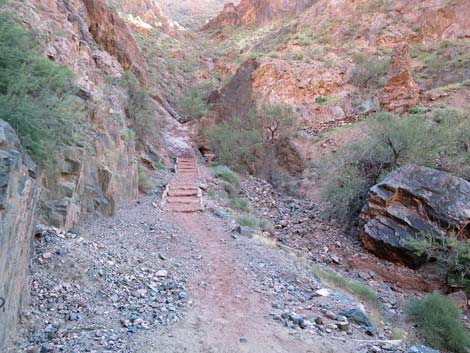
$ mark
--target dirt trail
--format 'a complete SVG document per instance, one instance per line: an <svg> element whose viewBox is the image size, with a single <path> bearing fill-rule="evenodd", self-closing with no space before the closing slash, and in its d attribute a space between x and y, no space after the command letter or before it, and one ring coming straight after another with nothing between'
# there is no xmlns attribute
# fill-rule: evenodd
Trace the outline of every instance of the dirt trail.
<svg viewBox="0 0 470 353"><path fill-rule="evenodd" d="M194 303L186 318L179 323L158 333L158 340L150 338L139 348L145 353L231 353L242 352L265 353L269 352L276 353L298 352L303 353L356 352L357 350L349 350L339 341L329 340L318 336L314 337L292 330L273 320L271 304L275 301L273 294L264 292L264 288L258 281L267 274L253 273L253 263L270 263L278 267L294 269L288 276L295 277L296 266L292 264L287 255L264 247L252 239L238 238L227 229L227 224L209 213L199 213L200 209L184 206L183 209L168 203L167 220L197 242L200 253L194 266L202 269L193 276L188 284L189 297ZM202 176L195 160L185 159L177 165L176 174L170 183L169 192L170 196L181 183L194 187ZM275 278L284 270L274 270ZM201 167L203 174L207 174L205 168ZM176 195L182 194L182 190L177 190Z"/></svg>
<svg viewBox="0 0 470 353"><path fill-rule="evenodd" d="M162 332L155 346L151 345L142 350L147 353L165 353L186 352L191 353L280 352L302 352L306 353L349 352L347 348L341 347L341 342L334 342L299 334L274 321L270 315L272 298L257 289L257 285L246 272L240 259L245 254L236 254L240 249L230 240L232 236L225 230L220 221L207 214L169 215L169 219L197 241L202 249L202 267L206 270L199 277L193 278L189 286L189 292L194 304L186 319Z"/></svg>

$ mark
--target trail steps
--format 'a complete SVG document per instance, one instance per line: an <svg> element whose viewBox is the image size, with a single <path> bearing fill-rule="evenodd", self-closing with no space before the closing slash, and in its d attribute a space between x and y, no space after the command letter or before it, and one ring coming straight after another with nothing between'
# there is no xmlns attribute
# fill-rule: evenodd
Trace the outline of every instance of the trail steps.
<svg viewBox="0 0 470 353"><path fill-rule="evenodd" d="M169 211L173 212L190 213L203 211L204 208L201 189L198 187L201 176L197 162L194 157L179 157L176 163L175 174L168 185L163 197L162 203L164 208Z"/></svg>

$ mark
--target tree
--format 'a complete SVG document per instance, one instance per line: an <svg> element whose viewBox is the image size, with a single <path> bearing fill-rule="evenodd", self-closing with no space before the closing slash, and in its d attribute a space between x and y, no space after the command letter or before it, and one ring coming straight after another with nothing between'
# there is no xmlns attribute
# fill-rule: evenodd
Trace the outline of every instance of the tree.
<svg viewBox="0 0 470 353"><path fill-rule="evenodd" d="M267 139L272 143L280 137L285 137L291 133L294 129L296 120L291 107L284 106L280 105L271 105L263 104L260 108L256 114L260 120L260 123L262 127L267 134Z"/></svg>

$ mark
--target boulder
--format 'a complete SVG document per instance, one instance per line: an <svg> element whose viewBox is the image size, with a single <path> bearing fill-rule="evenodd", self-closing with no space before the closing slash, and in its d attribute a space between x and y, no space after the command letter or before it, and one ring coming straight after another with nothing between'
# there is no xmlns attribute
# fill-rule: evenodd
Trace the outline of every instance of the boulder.
<svg viewBox="0 0 470 353"><path fill-rule="evenodd" d="M18 138L11 126L0 119L0 307L1 318L0 331L0 351L3 352L8 340L16 331L19 315L28 299L28 292L26 288L28 282L29 266L32 248L32 241L35 229L36 217L36 207L38 200L38 189L36 177L36 167L27 154L23 151Z"/></svg>
<svg viewBox="0 0 470 353"><path fill-rule="evenodd" d="M382 109L389 111L400 112L406 111L409 108L417 105L419 101L419 88L415 82L412 75L411 66L410 49L408 43L399 43L394 49L392 53L391 63L389 69L384 88L380 101Z"/></svg>
<svg viewBox="0 0 470 353"><path fill-rule="evenodd" d="M402 263L411 267L417 267L425 262L425 258L416 255L413 247L409 245L409 241L420 234L427 233L446 235L451 231L457 232L460 237L466 238L470 237L470 188L470 182L435 169L413 165L408 165L393 172L380 183L372 187L368 196L368 201L361 214L361 240L365 248L379 256L388 260Z"/></svg>

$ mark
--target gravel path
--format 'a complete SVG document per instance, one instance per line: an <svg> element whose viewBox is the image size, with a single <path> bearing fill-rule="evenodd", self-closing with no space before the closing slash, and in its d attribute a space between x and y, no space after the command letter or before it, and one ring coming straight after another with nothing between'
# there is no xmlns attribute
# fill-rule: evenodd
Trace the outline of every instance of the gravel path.
<svg viewBox="0 0 470 353"><path fill-rule="evenodd" d="M48 353L63 352L173 353L298 352L324 353L333 352L370 352L372 345L359 340L370 340L360 324L348 323L346 329L340 329L339 321L345 321L334 316L342 310L355 307L357 303L344 295L324 297L315 294L324 287L315 276L293 257L261 238L244 236L234 232L235 223L217 217L210 212L184 214L163 211L160 206L161 193L154 193L118 211L114 217L91 219L73 233L65 233L57 229L45 228L36 237L36 250L33 262L31 310L24 316L24 327L14 352Z"/></svg>

